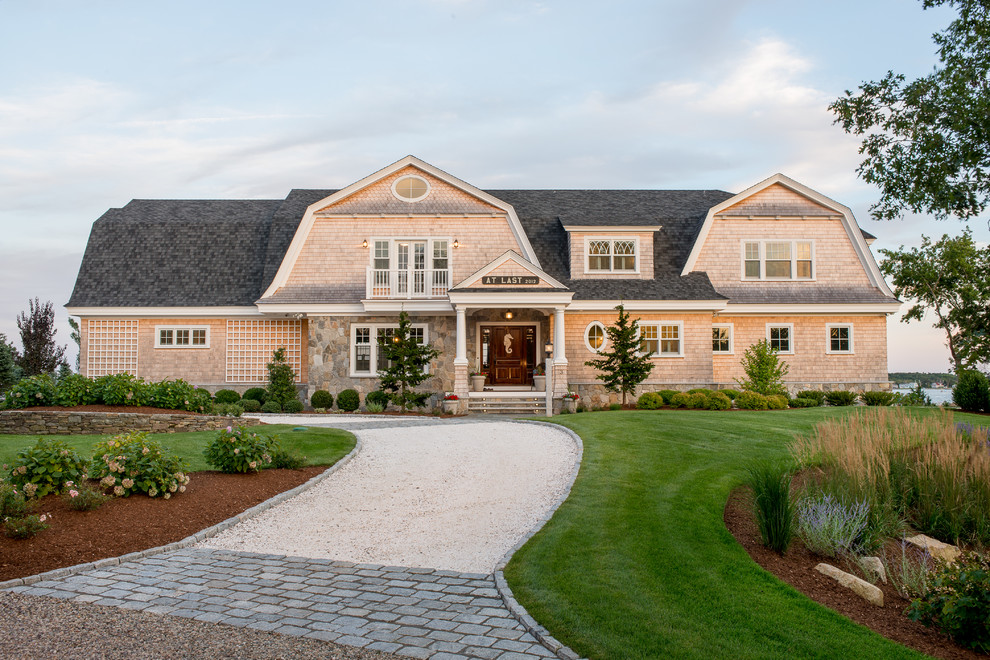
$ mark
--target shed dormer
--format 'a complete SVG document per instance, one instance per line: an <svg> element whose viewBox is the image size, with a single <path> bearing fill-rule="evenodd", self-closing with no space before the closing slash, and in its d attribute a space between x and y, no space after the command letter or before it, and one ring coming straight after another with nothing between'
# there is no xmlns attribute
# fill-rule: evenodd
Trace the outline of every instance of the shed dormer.
<svg viewBox="0 0 990 660"><path fill-rule="evenodd" d="M570 273L572 279L654 279L654 235L661 229L661 225L582 225L562 223L568 237L570 257Z"/></svg>

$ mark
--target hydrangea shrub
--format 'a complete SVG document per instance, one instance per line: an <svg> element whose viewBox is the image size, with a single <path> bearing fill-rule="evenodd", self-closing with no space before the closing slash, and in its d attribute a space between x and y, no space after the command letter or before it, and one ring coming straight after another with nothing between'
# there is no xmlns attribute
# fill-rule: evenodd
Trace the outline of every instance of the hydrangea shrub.
<svg viewBox="0 0 990 660"><path fill-rule="evenodd" d="M10 483L20 487L27 497L43 497L51 493L61 492L66 481L85 479L86 462L66 443L56 438L40 438L33 447L22 450L18 455L10 473Z"/></svg>
<svg viewBox="0 0 990 660"><path fill-rule="evenodd" d="M91 476L99 481L100 487L118 497L126 497L135 493L142 493L152 497L162 496L166 500L174 494L184 492L189 481L188 469L184 461L170 452L157 441L149 438L146 432L131 432L113 437L96 445L91 468Z"/></svg>
<svg viewBox="0 0 990 660"><path fill-rule="evenodd" d="M225 473L237 473L258 472L271 464L274 456L283 452L278 436L267 436L248 431L243 427L221 429L214 440L205 448L203 453L209 465Z"/></svg>

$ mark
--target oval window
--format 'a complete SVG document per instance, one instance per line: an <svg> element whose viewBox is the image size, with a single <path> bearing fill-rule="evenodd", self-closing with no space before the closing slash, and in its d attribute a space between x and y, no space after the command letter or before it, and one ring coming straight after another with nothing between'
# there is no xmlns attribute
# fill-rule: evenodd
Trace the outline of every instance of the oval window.
<svg viewBox="0 0 990 660"><path fill-rule="evenodd" d="M415 176L406 176L396 180L392 187L393 192L395 196L404 201L410 202L417 201L425 197L429 191L429 184L425 179Z"/></svg>
<svg viewBox="0 0 990 660"><path fill-rule="evenodd" d="M585 338L588 349L593 352L600 352L606 346L606 335L604 325L596 321L588 325L586 331Z"/></svg>

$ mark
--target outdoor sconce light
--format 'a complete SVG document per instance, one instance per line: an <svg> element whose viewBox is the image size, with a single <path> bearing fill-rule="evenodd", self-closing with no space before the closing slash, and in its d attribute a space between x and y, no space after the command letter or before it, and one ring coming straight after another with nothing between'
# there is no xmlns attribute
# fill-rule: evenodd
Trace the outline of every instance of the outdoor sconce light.
<svg viewBox="0 0 990 660"><path fill-rule="evenodd" d="M365 239L362 244L363 249L364 248L368 248L368 246L369 244L367 239Z"/></svg>
<svg viewBox="0 0 990 660"><path fill-rule="evenodd" d="M506 311L504 314L504 318L507 320L511 320L513 317L513 312L511 311Z"/></svg>
<svg viewBox="0 0 990 660"><path fill-rule="evenodd" d="M459 242L456 238L453 243L453 246L455 249L459 247Z"/></svg>
<svg viewBox="0 0 990 660"><path fill-rule="evenodd" d="M547 341L544 347L545 353L547 356L551 356L553 353L553 346L552 342L548 341Z"/></svg>

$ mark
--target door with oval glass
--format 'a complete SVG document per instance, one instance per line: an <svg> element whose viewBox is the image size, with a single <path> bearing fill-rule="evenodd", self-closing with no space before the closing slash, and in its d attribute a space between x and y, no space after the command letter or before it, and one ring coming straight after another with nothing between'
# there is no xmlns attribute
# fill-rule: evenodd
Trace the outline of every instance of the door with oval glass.
<svg viewBox="0 0 990 660"><path fill-rule="evenodd" d="M482 360L489 373L489 382L494 385L524 385L531 382L531 372L535 362L535 326L517 326L482 326Z"/></svg>

